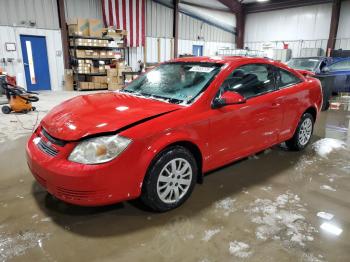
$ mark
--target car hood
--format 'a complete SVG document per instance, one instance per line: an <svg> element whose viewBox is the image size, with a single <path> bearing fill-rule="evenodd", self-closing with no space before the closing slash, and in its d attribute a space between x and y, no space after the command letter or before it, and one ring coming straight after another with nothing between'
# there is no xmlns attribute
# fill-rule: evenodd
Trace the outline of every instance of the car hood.
<svg viewBox="0 0 350 262"><path fill-rule="evenodd" d="M78 140L84 137L100 133L113 132L129 127L133 125L181 108L181 106L151 99L144 98L126 94L116 93L103 93L79 96L66 101L57 106L46 115L42 121L42 126L49 134L55 138L68 141Z"/></svg>

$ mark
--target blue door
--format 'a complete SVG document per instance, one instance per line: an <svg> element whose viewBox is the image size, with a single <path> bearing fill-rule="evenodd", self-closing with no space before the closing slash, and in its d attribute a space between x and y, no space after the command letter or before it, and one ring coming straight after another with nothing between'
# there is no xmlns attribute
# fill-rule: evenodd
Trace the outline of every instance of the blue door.
<svg viewBox="0 0 350 262"><path fill-rule="evenodd" d="M31 91L46 90L51 90L50 78L47 53L46 38L42 36L21 35L20 37L23 61L27 86L27 90Z"/></svg>
<svg viewBox="0 0 350 262"><path fill-rule="evenodd" d="M203 56L203 46L201 45L193 45L193 50L192 54L195 56Z"/></svg>

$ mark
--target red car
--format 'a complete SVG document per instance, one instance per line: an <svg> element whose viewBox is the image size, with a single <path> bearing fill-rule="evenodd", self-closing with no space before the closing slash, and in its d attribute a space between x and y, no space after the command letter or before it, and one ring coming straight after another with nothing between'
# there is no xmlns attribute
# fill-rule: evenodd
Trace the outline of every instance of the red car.
<svg viewBox="0 0 350 262"><path fill-rule="evenodd" d="M261 58L233 57L213 58L203 57L177 59L160 65L132 82L121 91L79 96L69 100L54 108L43 120L28 142L26 150L29 167L37 181L53 195L66 202L87 206L105 205L140 197L145 204L157 211L166 211L180 206L190 195L196 183L202 181L204 173L283 142L292 150L301 150L307 146L312 135L314 123L320 111L322 103L322 94L319 80L305 76L281 63Z"/></svg>

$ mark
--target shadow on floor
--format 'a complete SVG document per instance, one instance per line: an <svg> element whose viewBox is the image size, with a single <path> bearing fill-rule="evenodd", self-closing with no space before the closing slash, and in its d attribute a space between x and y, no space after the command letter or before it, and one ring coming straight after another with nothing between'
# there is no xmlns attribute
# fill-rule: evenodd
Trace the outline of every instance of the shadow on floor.
<svg viewBox="0 0 350 262"><path fill-rule="evenodd" d="M206 175L202 185L197 184L192 195L184 205L172 211L165 213L153 213L142 208L137 200L103 207L82 207L71 205L55 199L46 193L37 183L33 183L32 188L32 193L40 209L49 216L51 217L53 222L65 229L80 235L94 237L101 237L128 234L135 231L142 230L148 227L157 227L169 223L178 217L184 217L189 218L200 215L199 213L204 209L208 208L217 201L229 196L234 197L239 194L243 188L249 189L249 187L264 183L272 177L277 176L294 165L298 160L302 156L310 153L310 146L306 152L291 152L279 147L274 147L271 152L259 155L258 159L245 159L219 169Z"/></svg>

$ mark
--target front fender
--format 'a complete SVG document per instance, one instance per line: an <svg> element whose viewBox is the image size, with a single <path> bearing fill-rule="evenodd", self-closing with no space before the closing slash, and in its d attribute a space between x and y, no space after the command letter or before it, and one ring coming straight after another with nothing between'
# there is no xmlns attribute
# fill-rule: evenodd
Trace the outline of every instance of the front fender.
<svg viewBox="0 0 350 262"><path fill-rule="evenodd" d="M204 146L205 146L199 139L198 135L189 131L181 130L174 130L168 129L161 133L153 136L147 139L147 143L145 143L145 150L141 154L141 156L139 160L144 168L145 172L141 174L138 178L140 182L140 194L141 190L143 181L148 169L152 162L159 153L170 145L182 142L188 142L196 145L199 149L203 157L203 152L205 151Z"/></svg>

